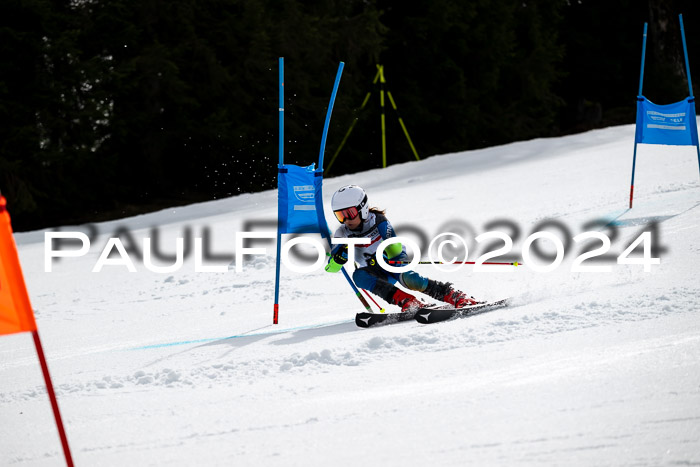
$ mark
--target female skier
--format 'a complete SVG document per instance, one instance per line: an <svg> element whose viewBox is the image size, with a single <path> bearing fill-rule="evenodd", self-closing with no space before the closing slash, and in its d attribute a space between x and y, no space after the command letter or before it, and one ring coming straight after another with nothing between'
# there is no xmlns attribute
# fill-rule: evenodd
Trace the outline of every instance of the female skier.
<svg viewBox="0 0 700 467"><path fill-rule="evenodd" d="M385 271L376 261L375 255L379 245L384 239L397 237L383 210L368 207L368 198L364 190L356 185L350 185L341 188L333 194L331 205L335 216L342 225L335 231L334 238L370 238L372 243L355 246L355 259L357 267L352 277L357 286L365 289L377 295L390 304L398 305L402 311L414 311L426 305L414 296L396 287L396 282L408 289L421 292L435 299L449 303L457 308L477 303L474 299L453 288L451 283L442 283L422 276L414 271L399 273ZM338 272L348 260L347 250L348 246L343 244L334 246L331 252L331 257L325 269L329 272ZM405 247L398 242L387 247L384 252L384 261L408 261Z"/></svg>

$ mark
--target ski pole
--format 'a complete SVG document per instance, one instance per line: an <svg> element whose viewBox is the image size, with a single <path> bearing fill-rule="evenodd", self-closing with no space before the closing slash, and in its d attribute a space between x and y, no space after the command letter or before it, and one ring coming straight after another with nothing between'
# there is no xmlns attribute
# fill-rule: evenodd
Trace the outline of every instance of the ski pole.
<svg viewBox="0 0 700 467"><path fill-rule="evenodd" d="M353 289L356 295L362 303L366 310L371 313L373 312L371 307L367 301L364 298L349 276L347 272L343 266L341 270ZM361 289L380 310L381 313L385 313L385 309L378 304L368 292L367 290ZM327 251L326 256L330 257L332 255Z"/></svg>
<svg viewBox="0 0 700 467"><path fill-rule="evenodd" d="M463 261L447 262L425 261L420 261L416 264L438 264L442 265L447 264L476 264L478 263L472 261ZM516 261L514 262L487 262L479 263L478 264L489 265L505 265L520 266L524 264L520 262ZM394 261L390 260L387 264L396 264L400 265L405 264L410 264L410 261Z"/></svg>
<svg viewBox="0 0 700 467"><path fill-rule="evenodd" d="M373 312L368 302L367 302L359 291L354 283L348 274L344 267L340 269L345 278L355 293L356 296L360 301L367 311L367 312L371 313Z"/></svg>
<svg viewBox="0 0 700 467"><path fill-rule="evenodd" d="M370 299L380 310L380 313L384 313L387 311L382 307L381 307L366 289L361 289Z"/></svg>

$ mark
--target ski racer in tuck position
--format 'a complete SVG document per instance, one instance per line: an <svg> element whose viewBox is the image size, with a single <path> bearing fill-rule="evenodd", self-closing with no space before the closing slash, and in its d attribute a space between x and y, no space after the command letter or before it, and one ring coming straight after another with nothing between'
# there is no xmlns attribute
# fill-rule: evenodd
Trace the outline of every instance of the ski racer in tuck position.
<svg viewBox="0 0 700 467"><path fill-rule="evenodd" d="M398 305L403 312L414 311L427 305L416 297L395 286L397 282L405 288L423 293L434 299L446 302L457 308L478 303L473 298L460 291L453 288L451 283L443 283L422 276L414 271L399 273L385 271L376 261L376 253L379 245L384 239L397 237L383 210L369 207L366 192L358 185L350 185L341 188L333 194L331 205L337 219L342 225L335 231L334 238L370 238L372 243L355 246L356 269L352 277L357 286L367 290L380 297L388 303ZM348 260L348 245L342 244L334 247L331 251L331 256L325 270L334 273L339 271ZM384 261L409 261L405 247L398 242L386 247L384 253Z"/></svg>

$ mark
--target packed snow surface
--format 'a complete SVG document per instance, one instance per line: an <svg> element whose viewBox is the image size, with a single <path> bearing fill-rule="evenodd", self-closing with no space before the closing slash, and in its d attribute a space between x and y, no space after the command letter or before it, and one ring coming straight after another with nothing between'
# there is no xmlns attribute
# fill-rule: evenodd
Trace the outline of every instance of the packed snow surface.
<svg viewBox="0 0 700 467"><path fill-rule="evenodd" d="M328 274L321 268L301 274L282 266L279 325L272 325L275 276L275 239L250 241L248 246L267 249L235 263L236 239L240 232L275 232L276 191L241 196L90 226L64 226L61 231L83 231L92 239L87 255L55 259L46 273L44 231L16 234L19 252L76 466L267 465L274 466L441 465L698 465L700 461L700 279L700 175L695 147L639 146L633 209L628 209L634 126L622 126L554 139L541 139L443 156L325 180L324 205L339 186L358 183L368 191L371 206L382 207L398 232L419 243L446 231L461 235L470 247L469 261L505 245L499 240L474 241L477 235L497 230L513 238L513 248L496 259L524 262L521 266L491 266L481 272L469 264L454 272L431 265L415 266L422 275L448 282L480 299L514 298L509 308L432 325L410 322L368 329L356 328L353 315L364 310L341 274ZM0 466L61 466L62 451L30 333L0 336ZM144 238L173 259L152 259L156 267L173 265L178 238L183 238L187 252L182 265L167 272L151 272L143 261ZM616 258L645 231L650 231L648 258L660 257L660 264L618 264ZM572 239L585 231L603 234L612 240L605 261L585 260L581 267L608 267L608 272L575 271L578 256L603 246L603 239ZM547 272L539 271L556 255L555 242L545 237L531 245L529 263L522 255L528 236L550 231L567 247L561 263ZM116 249L98 273L93 271L110 239L119 237L136 272ZM194 238L203 238L203 267L223 269L217 272L198 272ZM314 249L304 244L295 251L310 257ZM62 251L76 251L80 244L63 244ZM627 258L642 258L643 244ZM332 230L338 223L326 212Z"/></svg>

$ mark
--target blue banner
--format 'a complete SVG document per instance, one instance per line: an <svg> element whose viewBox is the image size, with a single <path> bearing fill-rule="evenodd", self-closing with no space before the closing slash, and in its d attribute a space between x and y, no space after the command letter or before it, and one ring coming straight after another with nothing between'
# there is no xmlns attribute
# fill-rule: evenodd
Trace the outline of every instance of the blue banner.
<svg viewBox="0 0 700 467"><path fill-rule="evenodd" d="M635 138L636 143L674 145L698 145L698 137L694 101L694 97L690 97L682 101L666 105L658 105L651 102L642 96L639 95L637 105L636 129Z"/></svg>
<svg viewBox="0 0 700 467"><path fill-rule="evenodd" d="M279 233L318 233L319 231L316 201L316 194L322 181L322 176L317 176L317 171L314 164L307 167L302 167L294 165L279 165L278 176L278 211ZM321 171L318 175L323 175Z"/></svg>
<svg viewBox="0 0 700 467"><path fill-rule="evenodd" d="M330 246L330 233L324 213L323 202L323 195L322 191L323 183L323 168L317 168L315 174L315 198L317 217L317 230L314 232L319 232L323 238L327 239Z"/></svg>

